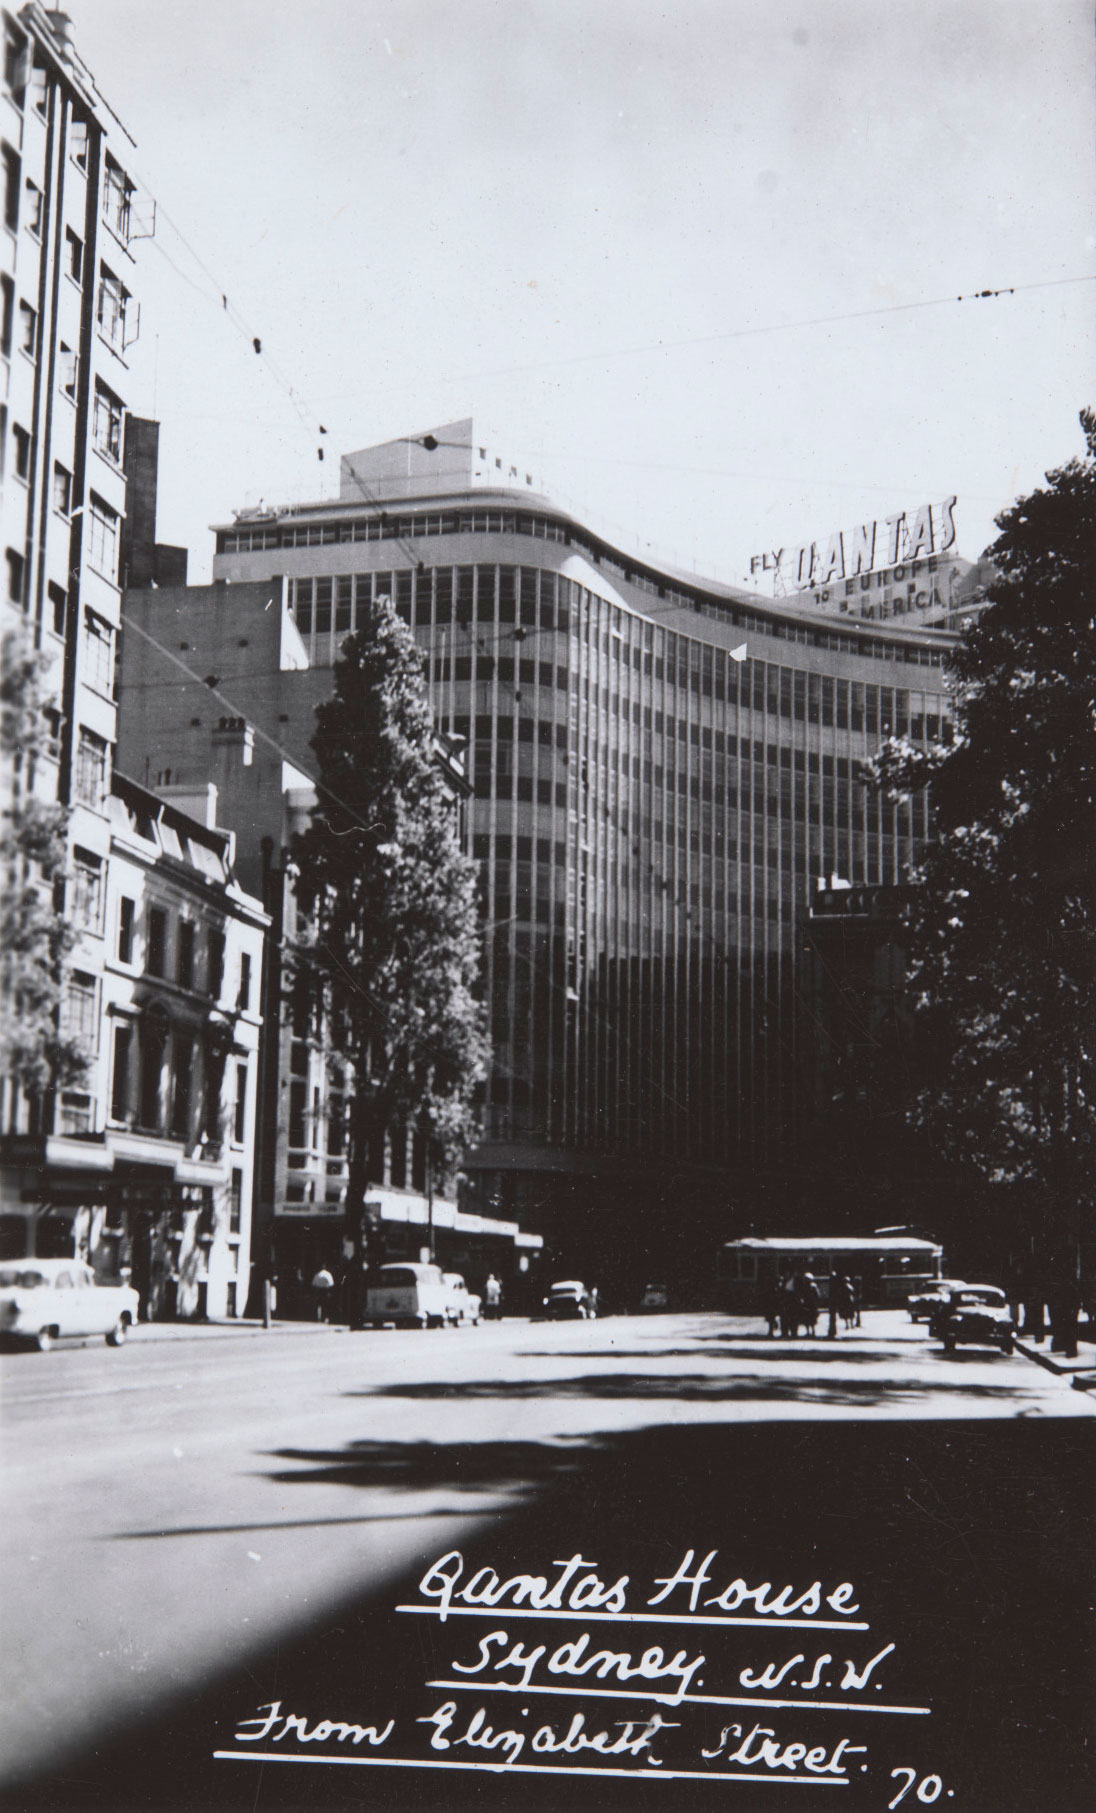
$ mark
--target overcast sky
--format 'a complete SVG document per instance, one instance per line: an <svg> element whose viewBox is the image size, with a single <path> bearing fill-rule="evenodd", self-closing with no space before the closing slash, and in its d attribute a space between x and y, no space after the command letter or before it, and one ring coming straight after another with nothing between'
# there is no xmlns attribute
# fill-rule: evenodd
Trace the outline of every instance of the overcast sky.
<svg viewBox="0 0 1096 1813"><path fill-rule="evenodd" d="M1077 410L1096 399L1096 282L1096 222L1093 20L1086 0L336 0L67 0L77 49L136 142L132 170L158 201L155 238L137 245L142 321L128 400L162 421L160 538L190 545L194 580L209 577L210 525L248 504L306 500L336 488L339 453L471 413L479 439L624 545L738 583L753 554L958 493L959 548L974 558L993 536L993 514L1080 448ZM1016 294L956 302L986 288Z"/></svg>

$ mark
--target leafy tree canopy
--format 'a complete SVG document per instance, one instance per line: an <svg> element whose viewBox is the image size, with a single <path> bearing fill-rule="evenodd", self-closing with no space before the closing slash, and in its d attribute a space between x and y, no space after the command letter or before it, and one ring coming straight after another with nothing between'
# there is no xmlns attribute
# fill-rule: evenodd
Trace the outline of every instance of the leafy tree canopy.
<svg viewBox="0 0 1096 1813"><path fill-rule="evenodd" d="M380 600L357 633L343 642L333 697L318 708L312 746L319 761L319 801L308 829L294 840L297 903L306 927L301 943L306 962L326 980L332 1000L350 1028L349 1049L357 1068L357 1091L351 1114L351 1143L362 1164L376 1154L384 1129L399 1121L417 1125L445 1161L452 1160L473 1131L472 1096L487 1067L482 1008L476 997L479 951L474 867L458 847L453 801L435 759L434 733L419 651L409 630L386 600Z"/></svg>
<svg viewBox="0 0 1096 1813"><path fill-rule="evenodd" d="M917 1024L915 1121L947 1156L971 1163L992 1180L1027 1184L1063 1232L1078 1231L1091 1199L1096 1120L1096 414L1082 413L1087 454L1048 474L1046 485L999 515L987 609L967 626L949 663L957 735L929 755L892 740L871 763L875 781L897 797L931 780L937 834L921 870L912 918L910 986Z"/></svg>
<svg viewBox="0 0 1096 1813"><path fill-rule="evenodd" d="M88 1059L81 1046L59 1032L64 961L76 940L71 927L53 907L53 887L65 870L68 813L64 807L35 794L35 770L48 738L43 681L48 660L11 633L4 640L0 688L0 760L3 795L0 822L0 1067L17 1081L29 1098L40 1099L47 1091L83 1080Z"/></svg>

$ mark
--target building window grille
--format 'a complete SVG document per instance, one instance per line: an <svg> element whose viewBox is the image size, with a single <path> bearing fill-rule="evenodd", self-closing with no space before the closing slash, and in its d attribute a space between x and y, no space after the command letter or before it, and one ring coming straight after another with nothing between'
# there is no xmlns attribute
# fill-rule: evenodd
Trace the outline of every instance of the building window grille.
<svg viewBox="0 0 1096 1813"><path fill-rule="evenodd" d="M85 668L84 677L88 685L106 696L112 696L114 684L114 632L111 625L89 609L85 614Z"/></svg>
<svg viewBox="0 0 1096 1813"><path fill-rule="evenodd" d="M103 264L101 271L97 311L97 321L102 334L116 352L123 352L130 341L129 322L131 296L119 279Z"/></svg>
<svg viewBox="0 0 1096 1813"><path fill-rule="evenodd" d="M113 583L117 583L118 566L119 514L93 493L90 504L88 556L91 565Z"/></svg>
<svg viewBox="0 0 1096 1813"><path fill-rule="evenodd" d="M96 449L115 464L120 464L122 459L122 434L124 414L124 406L119 398L102 383L97 381L93 417L93 438Z"/></svg>
<svg viewBox="0 0 1096 1813"><path fill-rule="evenodd" d="M96 809L101 809L105 796L107 776L108 747L105 740L84 727L80 727L75 776L75 794L79 802Z"/></svg>
<svg viewBox="0 0 1096 1813"><path fill-rule="evenodd" d="M97 986L95 978L89 974L74 972L69 977L64 998L62 1025L66 1036L80 1044L87 1052L94 1052L97 1042Z"/></svg>
<svg viewBox="0 0 1096 1813"><path fill-rule="evenodd" d="M81 929L97 932L102 928L103 866L100 858L77 848L74 853L73 912L74 923Z"/></svg>
<svg viewBox="0 0 1096 1813"><path fill-rule="evenodd" d="M105 161L103 192L103 217L111 229L123 243L128 244L131 231L133 185L118 164L108 155Z"/></svg>

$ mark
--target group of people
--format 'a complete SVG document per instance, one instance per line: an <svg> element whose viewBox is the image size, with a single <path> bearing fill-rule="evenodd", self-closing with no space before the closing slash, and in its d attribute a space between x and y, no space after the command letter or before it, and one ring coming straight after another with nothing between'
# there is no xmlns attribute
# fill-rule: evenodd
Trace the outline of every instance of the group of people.
<svg viewBox="0 0 1096 1813"><path fill-rule="evenodd" d="M775 1337L778 1333L787 1338L797 1338L800 1334L815 1335L822 1306L821 1294L817 1280L810 1272L796 1272L773 1280L767 1293L765 1308L769 1337ZM843 1322L846 1329L860 1324L860 1294L858 1281L848 1276L834 1276L829 1279L829 1318L828 1335L835 1338L839 1331L839 1323Z"/></svg>

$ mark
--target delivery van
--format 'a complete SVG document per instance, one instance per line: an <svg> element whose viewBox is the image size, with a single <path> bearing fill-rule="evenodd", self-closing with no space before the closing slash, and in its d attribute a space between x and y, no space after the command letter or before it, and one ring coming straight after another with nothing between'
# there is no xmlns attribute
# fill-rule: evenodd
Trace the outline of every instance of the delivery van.
<svg viewBox="0 0 1096 1813"><path fill-rule="evenodd" d="M399 1327L440 1327L446 1322L450 1293L440 1268L432 1263L405 1262L382 1265L368 1280L364 1321L366 1326L379 1327L389 1324Z"/></svg>

